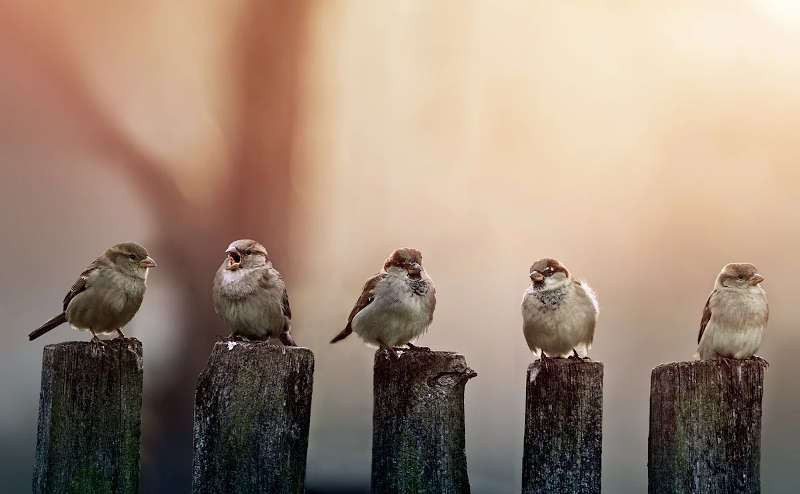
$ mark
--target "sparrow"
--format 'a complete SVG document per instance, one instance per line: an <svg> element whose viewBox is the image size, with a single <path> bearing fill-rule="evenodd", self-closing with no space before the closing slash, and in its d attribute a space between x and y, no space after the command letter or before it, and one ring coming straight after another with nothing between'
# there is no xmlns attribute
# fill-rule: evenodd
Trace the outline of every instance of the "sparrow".
<svg viewBox="0 0 800 494"><path fill-rule="evenodd" d="M346 327L330 341L335 343L345 338L353 332L359 335L366 343L385 348L392 348L406 344L410 349L425 349L411 344L410 341L422 335L431 324L436 303L434 283L422 266L422 256L419 250L409 248L402 248L396 250L387 258L381 271L367 280L358 299L350 313Z"/></svg>
<svg viewBox="0 0 800 494"><path fill-rule="evenodd" d="M157 266L144 247L135 243L121 243L110 248L102 255L93 261L80 275L64 298L62 312L45 323L29 335L29 339L33 340L67 321L75 330L87 330L92 333L94 342L100 341L97 335L116 332L120 337L125 338L122 328L130 321L140 308L146 288L146 281L149 269Z"/></svg>
<svg viewBox="0 0 800 494"><path fill-rule="evenodd" d="M769 309L765 290L759 285L764 279L758 272L754 265L746 263L732 263L724 266L716 279L715 286L706 303L701 321L698 339L698 355L703 360L722 358L744 359L753 357L760 347L769 316Z"/></svg>
<svg viewBox="0 0 800 494"><path fill-rule="evenodd" d="M592 343L599 309L597 297L594 291L584 282L573 279L567 269L558 260L545 258L537 261L530 267L529 274L531 283L524 293L521 307L523 320L523 333L531 351L539 354L540 358L570 356L577 358L587 357Z"/></svg>
<svg viewBox="0 0 800 494"><path fill-rule="evenodd" d="M266 340L277 337L285 346L297 346L291 335L291 313L286 286L281 274L275 269L266 248L255 240L241 239L231 243L225 252L226 257L217 271L213 282L212 293L214 310L231 329L230 337L234 338L238 337L250 340Z"/></svg>

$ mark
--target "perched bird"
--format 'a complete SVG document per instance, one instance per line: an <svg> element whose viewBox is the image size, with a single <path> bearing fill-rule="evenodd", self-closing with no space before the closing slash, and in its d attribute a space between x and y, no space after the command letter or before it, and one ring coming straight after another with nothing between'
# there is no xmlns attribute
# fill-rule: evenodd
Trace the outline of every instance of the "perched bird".
<svg viewBox="0 0 800 494"><path fill-rule="evenodd" d="M135 243L121 243L110 248L101 256L92 262L80 275L63 300L63 312L48 321L29 335L29 339L33 340L65 322L69 322L72 327L78 330L89 330L93 336L92 341L99 341L97 334L117 332L120 337L125 338L122 328L131 320L138 310L142 302L146 287L146 280L149 268L156 267L156 263L148 254L144 247Z"/></svg>
<svg viewBox="0 0 800 494"><path fill-rule="evenodd" d="M596 294L587 284L573 279L567 269L558 260L545 258L537 261L530 268L531 283L524 293L522 304L523 332L531 352L539 353L540 358L573 356L579 358L588 356L588 351L592 344L599 308Z"/></svg>
<svg viewBox="0 0 800 494"><path fill-rule="evenodd" d="M714 288L707 301L703 312L698 339L698 353L701 359L706 360L722 357L738 359L744 359L754 356L761 344L764 331L768 323L769 311L766 293L760 284L764 279L752 264L742 263L731 263L723 267L716 280Z"/></svg>
<svg viewBox="0 0 800 494"><path fill-rule="evenodd" d="M422 255L418 250L409 248L396 249L385 261L382 271L368 279L349 316L347 326L330 343L338 342L354 332L366 342L383 348L407 345L411 348L419 348L409 342L426 332L432 320L436 302L434 283L422 266Z"/></svg>
<svg viewBox="0 0 800 494"><path fill-rule="evenodd" d="M297 346L291 335L291 312L285 283L281 275L273 266L267 250L259 243L253 240L244 239L233 242L227 247L225 259L217 271L213 283L212 294L214 310L232 330L230 337L241 337L253 340L267 340L272 337L277 338L286 346Z"/></svg>

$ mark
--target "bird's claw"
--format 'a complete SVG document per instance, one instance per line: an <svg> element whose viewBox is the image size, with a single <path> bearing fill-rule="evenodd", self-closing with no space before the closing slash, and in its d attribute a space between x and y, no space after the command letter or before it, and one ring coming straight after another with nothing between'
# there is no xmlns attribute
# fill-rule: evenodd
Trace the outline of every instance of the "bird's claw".
<svg viewBox="0 0 800 494"><path fill-rule="evenodd" d="M415 351L420 351L429 352L432 350L428 347L421 346L417 346L409 342L407 344L408 350Z"/></svg>
<svg viewBox="0 0 800 494"><path fill-rule="evenodd" d="M279 339L284 346L289 346L293 347L297 346L296 342L293 339L289 331L284 331L279 335Z"/></svg>
<svg viewBox="0 0 800 494"><path fill-rule="evenodd" d="M394 347L384 345L380 345L380 350L385 351L386 351L390 358L395 360L399 359L398 349Z"/></svg>
<svg viewBox="0 0 800 494"><path fill-rule="evenodd" d="M90 343L99 345L106 346L107 344L106 342L100 339L97 335L93 335L92 340L91 338Z"/></svg>

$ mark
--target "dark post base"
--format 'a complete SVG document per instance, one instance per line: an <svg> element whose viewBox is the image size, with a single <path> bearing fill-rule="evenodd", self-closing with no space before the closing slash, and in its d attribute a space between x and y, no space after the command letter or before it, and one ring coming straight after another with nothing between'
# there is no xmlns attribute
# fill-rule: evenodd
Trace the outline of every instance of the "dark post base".
<svg viewBox="0 0 800 494"><path fill-rule="evenodd" d="M737 493L760 493L760 442L764 365L762 360L717 360L711 361L681 362L661 365L653 369L651 381L649 454L648 458L649 494L703 493L708 494Z"/></svg>
<svg viewBox="0 0 800 494"><path fill-rule="evenodd" d="M250 342L216 342L207 367L200 375L196 393L194 425L193 493L303 493L311 406L314 363L313 353L309 349Z"/></svg>
<svg viewBox="0 0 800 494"><path fill-rule="evenodd" d="M72 342L45 346L43 356L36 456L33 481L33 493L109 493L138 494L140 467L140 440L143 375L141 342L134 339L114 339L102 343Z"/></svg>
<svg viewBox="0 0 800 494"><path fill-rule="evenodd" d="M573 359L549 359L544 362L537 360L529 366L527 374L522 493L527 494L541 493L560 494L598 494L601 490L603 363Z"/></svg>
<svg viewBox="0 0 800 494"><path fill-rule="evenodd" d="M466 382L477 374L468 367L462 355L450 352L402 351L397 358L385 350L379 350L375 356L374 385L374 403L372 467L372 492L390 494L461 494L470 492L465 453L464 392Z"/></svg>

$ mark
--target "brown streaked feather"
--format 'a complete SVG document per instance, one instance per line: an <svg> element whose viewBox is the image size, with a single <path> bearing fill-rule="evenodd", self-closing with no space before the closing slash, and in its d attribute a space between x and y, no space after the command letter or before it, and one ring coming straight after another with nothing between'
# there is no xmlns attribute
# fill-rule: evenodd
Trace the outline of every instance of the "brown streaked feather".
<svg viewBox="0 0 800 494"><path fill-rule="evenodd" d="M258 278L258 284L262 289L267 290L274 288L277 281L284 281L282 276L278 271L273 268L263 269L261 274ZM284 282L284 287L282 295L282 311L284 316L289 319L292 318L287 289Z"/></svg>
<svg viewBox="0 0 800 494"><path fill-rule="evenodd" d="M698 336L698 345L700 342L703 334L710 319L712 315L710 308L710 301L712 297L716 294L717 290L713 290L709 296L705 305L701 321L700 328Z"/></svg>
<svg viewBox="0 0 800 494"><path fill-rule="evenodd" d="M331 344L337 342L345 338L352 333L352 322L355 316L372 302L374 298L373 291L378 283L386 277L387 273L380 273L368 279L363 287L362 292L350 313L346 327L336 336L331 340Z"/></svg>
<svg viewBox="0 0 800 494"><path fill-rule="evenodd" d="M260 269L257 279L258 285L262 290L272 290L279 281L284 282L283 277L275 268L268 268L264 269ZM288 297L288 292L285 286L285 281L282 296L282 311L285 316L291 319L291 312Z"/></svg>
<svg viewBox="0 0 800 494"><path fill-rule="evenodd" d="M108 263L100 258L93 261L79 276L65 296L63 300L63 310L66 311L69 304L72 299L87 288L87 282L90 275L96 270Z"/></svg>
<svg viewBox="0 0 800 494"><path fill-rule="evenodd" d="M353 308L348 318L348 326L350 326L354 317L362 310L370 304L374 300L373 291L378 283L386 277L387 273L379 273L366 281L361 294Z"/></svg>
<svg viewBox="0 0 800 494"><path fill-rule="evenodd" d="M287 290L285 289L283 290L282 301L282 308L284 316L290 319L291 319L291 311L289 303L288 294Z"/></svg>

